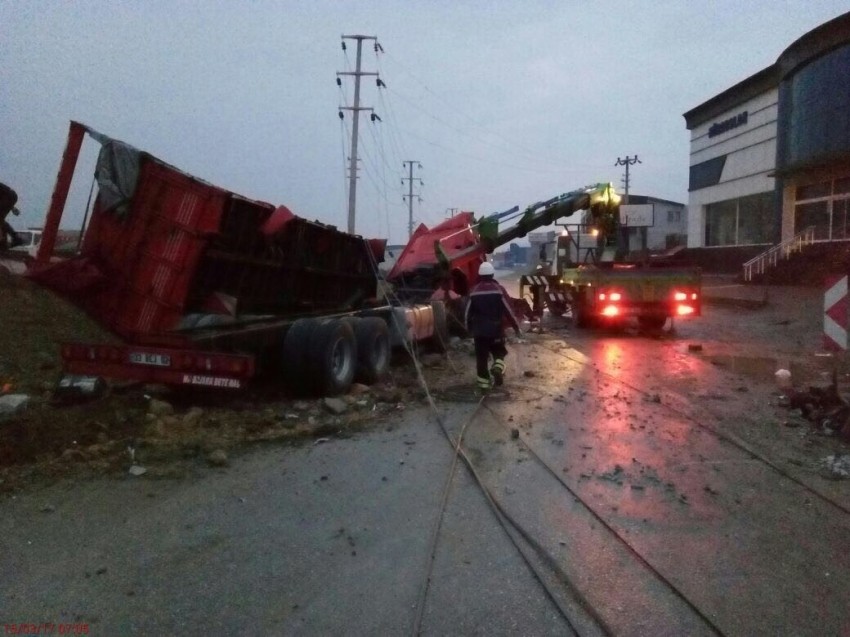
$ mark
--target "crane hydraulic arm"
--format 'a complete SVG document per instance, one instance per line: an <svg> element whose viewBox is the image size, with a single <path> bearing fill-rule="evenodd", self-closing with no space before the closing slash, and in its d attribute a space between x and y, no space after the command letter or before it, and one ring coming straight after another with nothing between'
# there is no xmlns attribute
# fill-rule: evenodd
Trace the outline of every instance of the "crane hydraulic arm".
<svg viewBox="0 0 850 637"><path fill-rule="evenodd" d="M438 260L443 267L450 269L461 267L471 261L480 260L484 254L493 252L497 248L525 235L530 231L553 224L559 219L571 215L580 210L590 210L593 222L610 232L616 218L619 199L611 183L600 183L595 185L566 193L548 200L535 203L527 208L515 225L499 232L499 219L507 213L487 216L478 223L478 242L450 255L439 240L434 242Z"/></svg>

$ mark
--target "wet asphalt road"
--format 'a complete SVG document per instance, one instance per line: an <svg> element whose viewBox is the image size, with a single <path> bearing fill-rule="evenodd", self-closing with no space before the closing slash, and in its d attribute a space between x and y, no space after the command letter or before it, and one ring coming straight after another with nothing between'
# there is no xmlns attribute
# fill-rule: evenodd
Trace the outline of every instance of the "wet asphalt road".
<svg viewBox="0 0 850 637"><path fill-rule="evenodd" d="M451 479L421 623L423 634L642 635L850 635L850 555L850 516L817 493L850 510L847 482L826 482L799 461L803 443L798 431L780 427L768 408L773 396L769 381L709 360L723 332L710 315L659 339L628 333L578 333L562 325L511 346L507 389L478 410L462 388L472 379L472 359L456 352L451 363L457 378L435 390L439 412L455 437L466 422L464 447L481 480L501 507L505 531L468 471L459 465ZM91 634L411 634L431 554L431 537L453 461L453 453L427 406L410 407L394 422L355 437L295 448L270 448L245 453L224 470L209 470L202 478L188 481L112 480L54 486L0 501L0 623L89 623ZM706 350L696 356L686 347L698 339ZM786 476L756 457L771 459ZM714 314L727 323L732 314Z"/></svg>

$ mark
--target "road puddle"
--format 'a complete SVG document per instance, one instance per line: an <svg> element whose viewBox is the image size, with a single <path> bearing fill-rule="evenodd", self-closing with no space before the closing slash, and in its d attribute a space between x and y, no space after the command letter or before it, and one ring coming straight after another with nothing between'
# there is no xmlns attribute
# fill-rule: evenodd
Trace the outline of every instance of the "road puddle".
<svg viewBox="0 0 850 637"><path fill-rule="evenodd" d="M707 357L708 361L729 371L755 377L772 379L776 371L782 367L777 363L777 359L768 357L755 357L724 355L716 355ZM793 378L794 370L790 370Z"/></svg>
<svg viewBox="0 0 850 637"><path fill-rule="evenodd" d="M763 356L736 356L724 354L719 354L714 356L705 356L706 360L728 371L754 378L773 381L778 370L785 369L791 372L791 378L796 382L809 382L820 379L823 374L821 367L827 368L830 362L813 361L811 365L807 366L800 363ZM819 368L816 370L811 368L814 366Z"/></svg>

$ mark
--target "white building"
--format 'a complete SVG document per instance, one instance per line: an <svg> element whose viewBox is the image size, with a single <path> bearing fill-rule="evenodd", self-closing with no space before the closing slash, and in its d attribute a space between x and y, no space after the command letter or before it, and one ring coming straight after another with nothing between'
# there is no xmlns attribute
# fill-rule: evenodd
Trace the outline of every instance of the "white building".
<svg viewBox="0 0 850 637"><path fill-rule="evenodd" d="M628 205L652 206L652 225L647 227L647 249L654 251L660 251L686 244L688 229L688 219L685 204L643 195L635 195L629 194ZM629 228L629 251L641 250L641 234L641 228Z"/></svg>
<svg viewBox="0 0 850 637"><path fill-rule="evenodd" d="M690 134L690 166L688 216L688 247L736 248L742 256L748 247L751 254L814 225L816 239L828 242L850 237L850 93L850 12L812 30L790 45L774 63L683 114Z"/></svg>

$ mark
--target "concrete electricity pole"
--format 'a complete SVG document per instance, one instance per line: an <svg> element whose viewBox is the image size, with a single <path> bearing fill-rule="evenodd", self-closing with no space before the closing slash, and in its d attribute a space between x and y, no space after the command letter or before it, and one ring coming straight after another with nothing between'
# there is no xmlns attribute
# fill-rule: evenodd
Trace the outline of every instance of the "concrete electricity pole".
<svg viewBox="0 0 850 637"><path fill-rule="evenodd" d="M460 208L447 208L446 210L449 214L450 212L450 217L453 217L455 214L459 209Z"/></svg>
<svg viewBox="0 0 850 637"><path fill-rule="evenodd" d="M624 191L625 189L623 203L628 205L629 201L630 175L629 170L630 166L641 162L636 154L632 159L627 155L625 159L618 157L615 166L625 165ZM620 227L620 245L618 251L618 256L624 257L629 251L629 228L620 226L618 222L618 227ZM647 239L646 229L644 226L641 230L641 237L642 249L646 251Z"/></svg>
<svg viewBox="0 0 850 637"><path fill-rule="evenodd" d="M628 204L630 181L629 167L637 163L642 163L636 154L632 159L628 156L624 159L618 157L615 166L624 165L625 167L625 171L624 188L625 192L624 203Z"/></svg>
<svg viewBox="0 0 850 637"><path fill-rule="evenodd" d="M420 178L413 178L413 172L414 164L416 164L421 171L422 166L417 160L405 160L403 163L403 167L409 167L409 177L402 178L401 182L408 181L409 191L407 195L403 195L403 199L408 202L409 212L409 238L413 233L413 216L412 207L414 197L413 190L413 182L418 181L421 187L425 185ZM416 197L421 204L422 201L422 197L416 194Z"/></svg>
<svg viewBox="0 0 850 637"><path fill-rule="evenodd" d="M355 229L356 188L357 178L357 164L358 158L357 153L359 122L359 111L364 110L372 111L372 108L360 107L360 77L367 75L378 76L378 72L367 72L361 71L362 48L363 40L374 40L376 52L380 49L376 36L352 35L342 35L342 49L346 49L345 40L357 40L356 68L355 72L337 72L337 84L342 85L339 76L350 75L355 76L354 102L353 106L340 107L340 117L342 117L342 110L351 110L353 115L351 150L349 170L348 232L353 234Z"/></svg>

